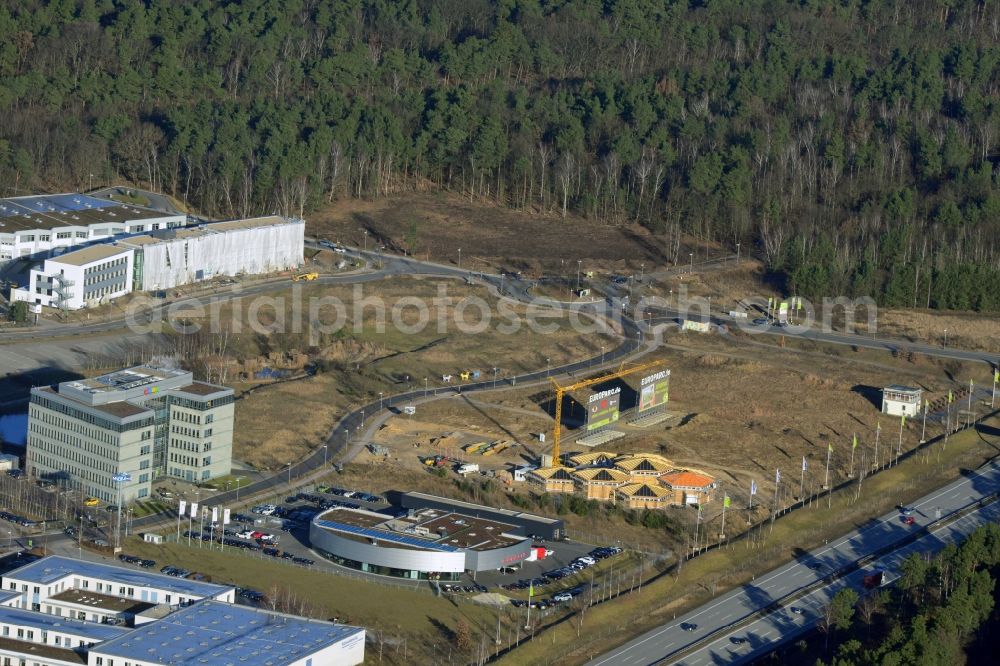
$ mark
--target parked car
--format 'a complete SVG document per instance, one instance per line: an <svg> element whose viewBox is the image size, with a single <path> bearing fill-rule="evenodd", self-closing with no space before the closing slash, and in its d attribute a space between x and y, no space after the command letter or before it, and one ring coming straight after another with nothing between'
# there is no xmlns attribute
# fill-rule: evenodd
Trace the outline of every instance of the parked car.
<svg viewBox="0 0 1000 666"><path fill-rule="evenodd" d="M98 498L92 497L88 497L83 500L83 505L90 507L99 505L100 501Z"/></svg>
<svg viewBox="0 0 1000 666"><path fill-rule="evenodd" d="M567 602L572 601L573 595L567 592L563 592L553 596L552 600L556 602Z"/></svg>

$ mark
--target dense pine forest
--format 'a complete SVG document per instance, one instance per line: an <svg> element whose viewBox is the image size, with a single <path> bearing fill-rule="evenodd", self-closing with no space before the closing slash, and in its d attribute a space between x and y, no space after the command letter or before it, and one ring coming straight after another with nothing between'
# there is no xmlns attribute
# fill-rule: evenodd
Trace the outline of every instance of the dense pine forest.
<svg viewBox="0 0 1000 666"><path fill-rule="evenodd" d="M3 195L75 188L121 179L167 192L212 215L239 215L276 210L298 215L347 197L376 198L416 189L446 189L489 204L549 212L555 225L570 211L609 224L644 224L676 255L682 234L753 250L793 292L809 296L870 294L891 306L1000 310L1000 4L992 0L152 0L3 0L0 15L0 182Z"/></svg>
<svg viewBox="0 0 1000 666"><path fill-rule="evenodd" d="M995 577L1000 569L1000 527L988 522L958 545L950 544L936 555L914 554L902 563L895 586L879 590L866 591L860 596L852 587L839 591L821 617L819 625L826 651L834 653L831 659L811 662L817 666L899 666L909 665L942 666L996 662L995 611L997 591ZM786 664L810 663L796 655L796 647L785 653Z"/></svg>

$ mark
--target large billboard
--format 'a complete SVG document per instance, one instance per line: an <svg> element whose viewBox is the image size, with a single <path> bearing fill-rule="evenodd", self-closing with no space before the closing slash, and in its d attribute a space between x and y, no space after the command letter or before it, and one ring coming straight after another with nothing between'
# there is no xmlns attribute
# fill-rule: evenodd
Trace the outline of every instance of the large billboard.
<svg viewBox="0 0 1000 666"><path fill-rule="evenodd" d="M617 421L619 417L619 402L621 387L616 387L593 394L589 397L587 406L588 414L586 429L592 431L609 425Z"/></svg>
<svg viewBox="0 0 1000 666"><path fill-rule="evenodd" d="M653 408L662 406L666 404L668 400L670 373L668 368L645 377L641 380L639 394L638 412L644 412Z"/></svg>

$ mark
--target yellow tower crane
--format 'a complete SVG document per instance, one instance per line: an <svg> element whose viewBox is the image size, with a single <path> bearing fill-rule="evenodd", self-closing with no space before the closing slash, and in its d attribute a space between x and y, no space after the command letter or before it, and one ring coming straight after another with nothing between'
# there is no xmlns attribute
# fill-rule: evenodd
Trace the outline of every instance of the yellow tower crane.
<svg viewBox="0 0 1000 666"><path fill-rule="evenodd" d="M555 397L556 402L555 409L555 421L553 435L552 457L554 466L562 466L560 455L562 403L565 393L644 371L663 365L662 361L644 363L626 368L625 363L622 363L618 370L608 374L585 380L566 386L560 386L553 378L549 378L556 390Z"/></svg>

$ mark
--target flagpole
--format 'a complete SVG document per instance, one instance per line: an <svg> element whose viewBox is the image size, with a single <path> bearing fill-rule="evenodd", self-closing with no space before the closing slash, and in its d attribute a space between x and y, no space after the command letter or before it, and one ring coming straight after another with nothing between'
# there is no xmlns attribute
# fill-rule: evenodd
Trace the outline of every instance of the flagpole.
<svg viewBox="0 0 1000 666"><path fill-rule="evenodd" d="M830 460L832 452L832 443L828 447L828 453L827 457L826 466L825 479L824 486L829 489L829 470Z"/></svg>
<svg viewBox="0 0 1000 666"><path fill-rule="evenodd" d="M721 527L721 536L724 540L725 536L725 523L726 509L729 503L729 499L727 494L724 495L723 504L722 518Z"/></svg>
<svg viewBox="0 0 1000 666"><path fill-rule="evenodd" d="M967 424L967 428L970 424L970 420L972 417L972 411L971 407L973 394L974 390L974 382L970 378L970 385L968 401Z"/></svg>
<svg viewBox="0 0 1000 666"><path fill-rule="evenodd" d="M997 391L997 385L1000 380L1000 369L996 369L994 373L993 382L993 386L991 398L991 410L994 409Z"/></svg>
<svg viewBox="0 0 1000 666"><path fill-rule="evenodd" d="M920 442L922 444L924 444L926 440L925 436L926 432L926 425L928 409L928 402L925 398L924 403L924 410L922 430Z"/></svg>
<svg viewBox="0 0 1000 666"><path fill-rule="evenodd" d="M878 448L881 428L880 427L880 421L877 421L876 438L875 442L874 461L874 466L878 470L880 461L878 455Z"/></svg>
<svg viewBox="0 0 1000 666"><path fill-rule="evenodd" d="M801 468L800 479L800 492L799 499L804 503L804 474L807 466L805 457L803 456Z"/></svg>
<svg viewBox="0 0 1000 666"><path fill-rule="evenodd" d="M901 453L901 446L902 442L903 430L905 423L905 413L901 417L900 425L899 436L896 455L895 464L898 465L898 459Z"/></svg>

